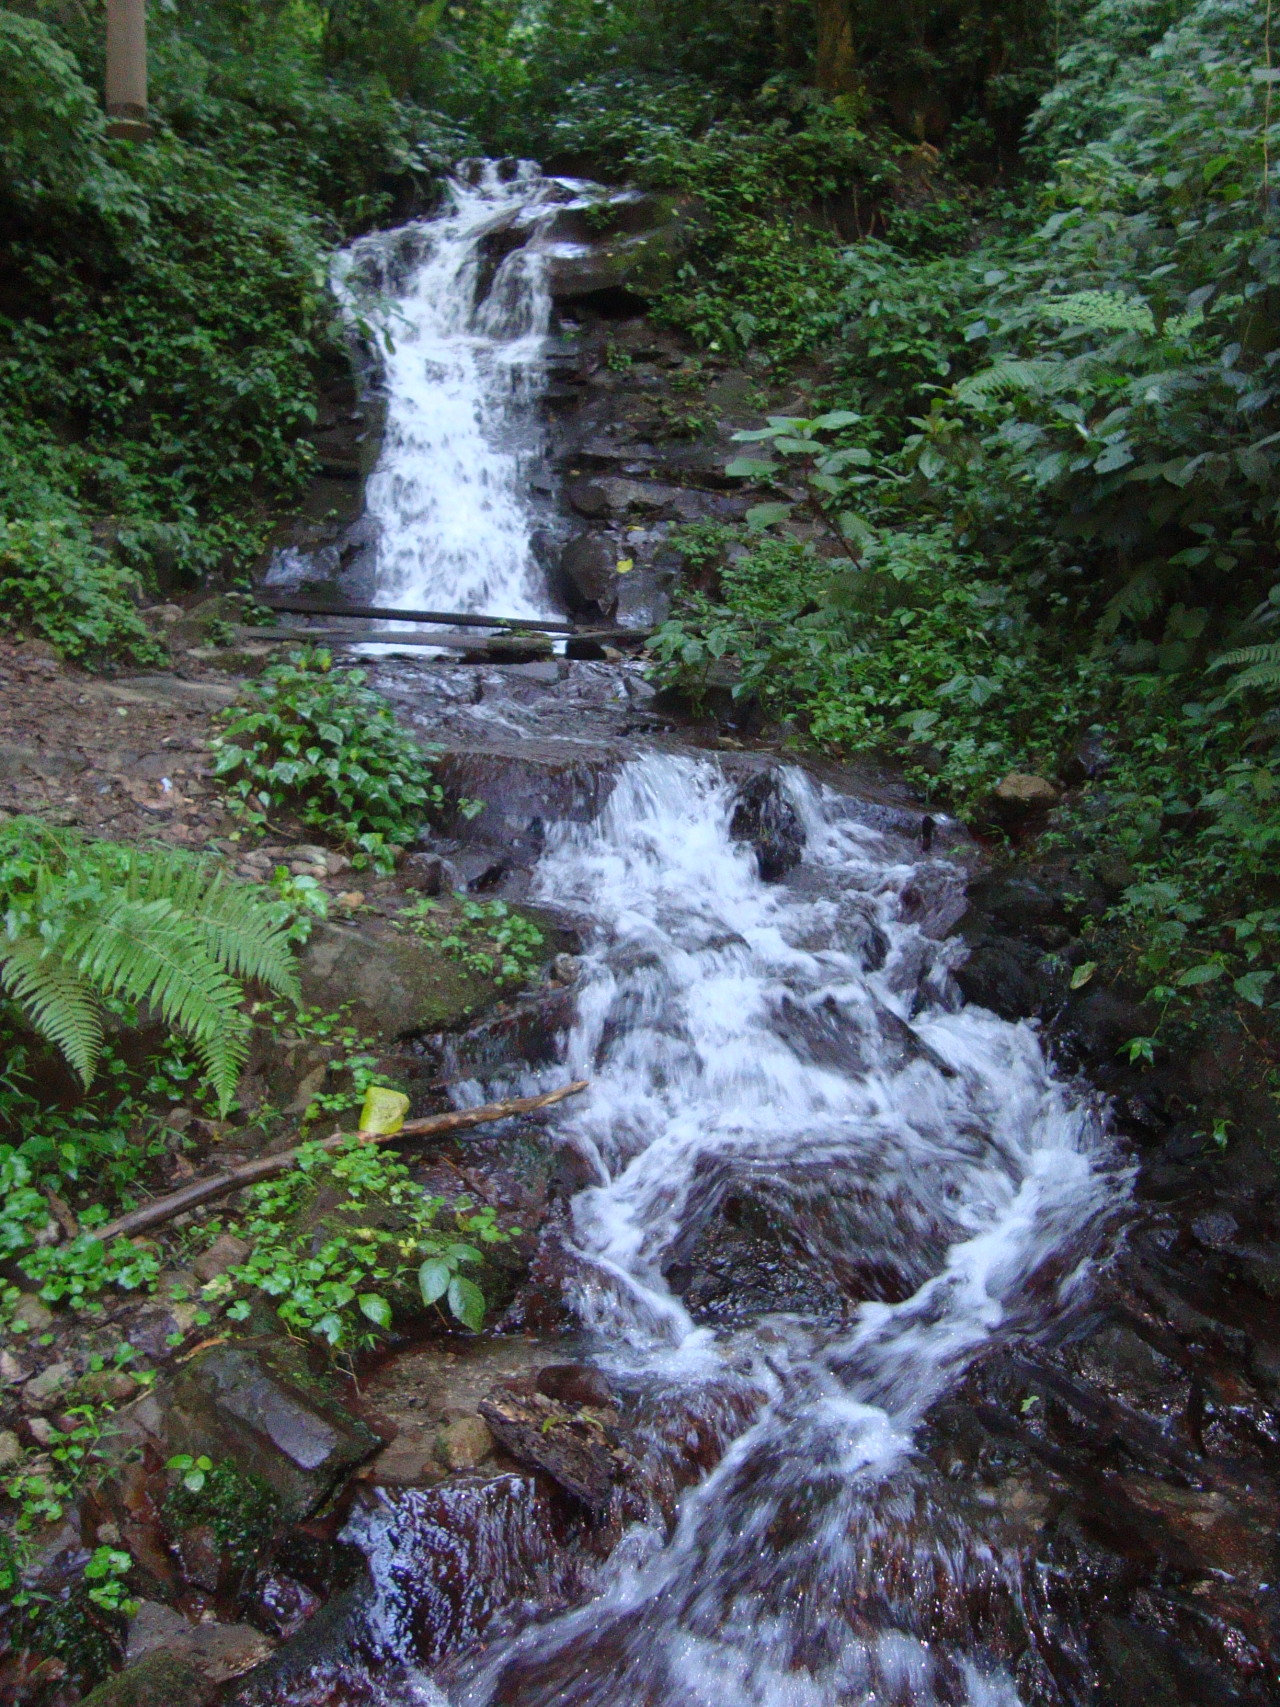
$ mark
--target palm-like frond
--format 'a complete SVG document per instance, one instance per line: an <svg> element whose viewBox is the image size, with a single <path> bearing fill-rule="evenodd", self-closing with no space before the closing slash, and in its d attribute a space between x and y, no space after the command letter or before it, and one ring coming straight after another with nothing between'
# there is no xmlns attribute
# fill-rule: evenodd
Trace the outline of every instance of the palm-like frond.
<svg viewBox="0 0 1280 1707"><path fill-rule="evenodd" d="M1230 668L1236 671L1228 686L1227 693L1233 697L1250 690L1274 691L1280 688L1280 641L1271 641L1229 651L1214 657L1210 668Z"/></svg>
<svg viewBox="0 0 1280 1707"><path fill-rule="evenodd" d="M955 388L955 395L960 402L981 405L1012 395L1045 395L1051 393L1064 378L1064 364L1047 360L1010 358L1000 359L987 368L959 382Z"/></svg>
<svg viewBox="0 0 1280 1707"><path fill-rule="evenodd" d="M241 1011L244 979L296 1000L300 992L287 935L256 890L232 881L211 861L168 849L128 847L53 833L37 822L18 820L0 830L0 904L6 915L6 937L0 940L0 983L26 1010L32 1023L56 1044L87 1084L92 1079L102 1047L101 1000L116 997L146 1005L192 1041L223 1107L229 1103L247 1051L248 1022Z"/></svg>
<svg viewBox="0 0 1280 1707"><path fill-rule="evenodd" d="M87 1086L95 1073L103 1038L100 1004L91 985L77 969L67 964L58 953L47 950L38 937L28 937L6 947L0 966L0 984L26 1011L35 1028L56 1045Z"/></svg>
<svg viewBox="0 0 1280 1707"><path fill-rule="evenodd" d="M1065 323L1114 332L1133 331L1152 334L1156 328L1154 316L1149 306L1139 299L1127 298L1118 291L1086 290L1043 303L1042 312Z"/></svg>

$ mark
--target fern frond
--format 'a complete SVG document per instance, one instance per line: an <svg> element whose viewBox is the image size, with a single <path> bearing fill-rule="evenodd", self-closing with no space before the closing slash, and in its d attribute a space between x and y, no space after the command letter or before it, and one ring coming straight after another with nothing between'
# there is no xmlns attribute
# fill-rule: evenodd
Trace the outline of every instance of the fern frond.
<svg viewBox="0 0 1280 1707"><path fill-rule="evenodd" d="M1280 688L1280 661L1273 663L1260 663L1234 677L1228 687L1228 695L1234 697L1251 689L1255 689L1273 692Z"/></svg>
<svg viewBox="0 0 1280 1707"><path fill-rule="evenodd" d="M244 979L296 1001L300 993L288 938L259 890L233 882L213 860L162 847L130 847L51 830L33 819L17 819L0 828L0 911L6 912L9 941L0 940L0 982L26 1010L33 1024L55 1043L87 1083L93 1075L102 1047L101 998L120 997L146 1006L191 1041L225 1109L247 1054L249 1022L241 1011Z"/></svg>
<svg viewBox="0 0 1280 1707"><path fill-rule="evenodd" d="M129 886L143 900L165 899L199 931L207 954L235 977L259 983L274 993L298 1001L300 993L291 946L285 928L272 922L260 892L235 882L211 862L166 849L147 850L139 887Z"/></svg>
<svg viewBox="0 0 1280 1707"><path fill-rule="evenodd" d="M1214 669L1247 665L1264 665L1280 667L1280 641L1273 641L1236 649L1217 655L1212 661L1209 667Z"/></svg>
<svg viewBox="0 0 1280 1707"><path fill-rule="evenodd" d="M243 995L239 984L207 953L201 930L164 899L141 901L122 892L99 916L80 921L65 934L64 953L86 980L99 990L149 1004L166 1022L190 1037L224 1106L230 1099L247 1051L248 1024L238 1008Z"/></svg>
<svg viewBox="0 0 1280 1707"><path fill-rule="evenodd" d="M1156 329L1154 316L1148 305L1140 300L1127 298L1117 291L1086 290L1044 303L1040 311L1044 316L1056 318L1068 324L1088 327L1103 331L1154 333Z"/></svg>
<svg viewBox="0 0 1280 1707"><path fill-rule="evenodd" d="M1053 381L1062 377L1062 364L1046 360L1005 358L996 362L990 367L959 382L954 389L954 394L960 402L982 405L1011 395L1049 395L1055 388Z"/></svg>
<svg viewBox="0 0 1280 1707"><path fill-rule="evenodd" d="M1229 651L1215 656L1210 665L1211 669L1228 668L1237 669L1227 687L1228 697L1236 697L1252 689L1273 692L1280 688L1280 641L1271 641Z"/></svg>
<svg viewBox="0 0 1280 1707"><path fill-rule="evenodd" d="M1121 589L1114 595L1105 608L1099 623L1100 632L1113 634L1124 620L1142 621L1153 615L1165 594L1156 575L1149 567L1136 571Z"/></svg>
<svg viewBox="0 0 1280 1707"><path fill-rule="evenodd" d="M94 991L81 972L55 952L50 952L38 938L28 937L0 947L0 984L26 1011L35 1028L55 1044L88 1088L94 1075L102 1047L103 1035L100 1009Z"/></svg>

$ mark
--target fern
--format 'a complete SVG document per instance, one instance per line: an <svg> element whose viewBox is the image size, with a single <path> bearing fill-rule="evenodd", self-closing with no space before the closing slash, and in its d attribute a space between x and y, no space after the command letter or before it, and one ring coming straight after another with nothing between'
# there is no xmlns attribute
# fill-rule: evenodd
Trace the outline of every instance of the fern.
<svg viewBox="0 0 1280 1707"><path fill-rule="evenodd" d="M1044 303L1041 310L1045 316L1059 319L1067 324L1083 326L1103 331L1155 333L1156 327L1155 318L1150 308L1143 301L1127 298L1115 291L1085 290Z"/></svg>
<svg viewBox="0 0 1280 1707"><path fill-rule="evenodd" d="M1203 309L1194 308L1183 314L1169 317L1159 329L1151 307L1139 299L1126 297L1118 291L1085 290L1041 304L1040 312L1044 317L1105 332L1136 332L1153 337L1160 329L1167 336L1183 337L1204 323Z"/></svg>
<svg viewBox="0 0 1280 1707"><path fill-rule="evenodd" d="M297 1000L299 992L287 935L261 893L232 881L211 861L160 847L138 849L86 840L28 819L16 819L0 830L0 896L5 912L0 942L0 982L35 1027L55 1044L87 1085L95 1072L103 1041L103 1004L144 1004L192 1041L224 1111L230 1102L247 1047L249 1025L241 1010L244 980Z"/></svg>
<svg viewBox="0 0 1280 1707"><path fill-rule="evenodd" d="M1232 650L1214 657L1210 668L1231 668L1236 670L1227 688L1228 697L1236 697L1250 690L1275 691L1280 689L1280 641L1272 641Z"/></svg>
<svg viewBox="0 0 1280 1707"><path fill-rule="evenodd" d="M956 385L954 394L959 401L981 406L1001 398L1019 394L1040 396L1047 395L1057 388L1054 382L1061 380L1063 364L1047 360L1001 358L990 367L963 380Z"/></svg>

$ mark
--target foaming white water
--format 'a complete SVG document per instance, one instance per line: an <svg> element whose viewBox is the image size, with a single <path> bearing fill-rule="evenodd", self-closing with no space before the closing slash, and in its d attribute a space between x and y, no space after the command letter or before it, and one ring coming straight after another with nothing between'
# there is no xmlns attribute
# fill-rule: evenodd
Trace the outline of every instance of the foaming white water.
<svg viewBox="0 0 1280 1707"><path fill-rule="evenodd" d="M348 315L369 322L385 341L384 370L387 412L383 450L366 489L366 509L378 526L377 604L530 617L552 615L543 577L532 556L526 467L538 444L533 404L538 392L550 307L541 251L525 239L565 187L525 162L513 170L488 161L468 163L468 172L450 183L445 214L400 229L361 238L335 260L334 288ZM501 254L513 237L520 245Z"/></svg>
<svg viewBox="0 0 1280 1707"><path fill-rule="evenodd" d="M733 792L712 764L687 758L647 757L626 766L598 822L558 827L537 872L537 894L596 921L568 1066L593 1084L561 1130L592 1161L600 1182L573 1200L572 1302L623 1366L696 1382L717 1359L713 1331L696 1325L669 1281L728 1200L745 1200L791 1230L793 1261L813 1300L792 1313L785 1357L767 1322L757 1325L757 1355L772 1375L770 1405L684 1505L674 1539L639 1567L619 1565L591 1604L497 1646L458 1696L466 1707L726 1707L887 1707L887 1703L1017 1707L1009 1661L1024 1646L1022 1555L983 1507L965 1503L913 1450L920 1419L987 1342L1044 1325L1086 1282L1121 1183L1095 1109L1053 1079L1032 1030L959 1005L948 984L950 949L907 920L923 874L794 772L785 784L809 838L803 867L786 886L761 883L752 850L730 839Z"/></svg>

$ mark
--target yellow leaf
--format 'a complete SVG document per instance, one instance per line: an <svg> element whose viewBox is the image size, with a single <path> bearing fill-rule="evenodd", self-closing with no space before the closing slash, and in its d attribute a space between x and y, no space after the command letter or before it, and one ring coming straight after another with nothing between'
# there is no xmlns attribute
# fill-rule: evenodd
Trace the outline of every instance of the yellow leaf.
<svg viewBox="0 0 1280 1707"><path fill-rule="evenodd" d="M380 1087L370 1087L366 1092L358 1129L364 1134L377 1135L390 1135L399 1131L410 1104L410 1098L402 1093Z"/></svg>
<svg viewBox="0 0 1280 1707"><path fill-rule="evenodd" d="M616 562L616 569L618 573L625 573L631 571L634 567L634 560L630 558L624 558Z"/></svg>

